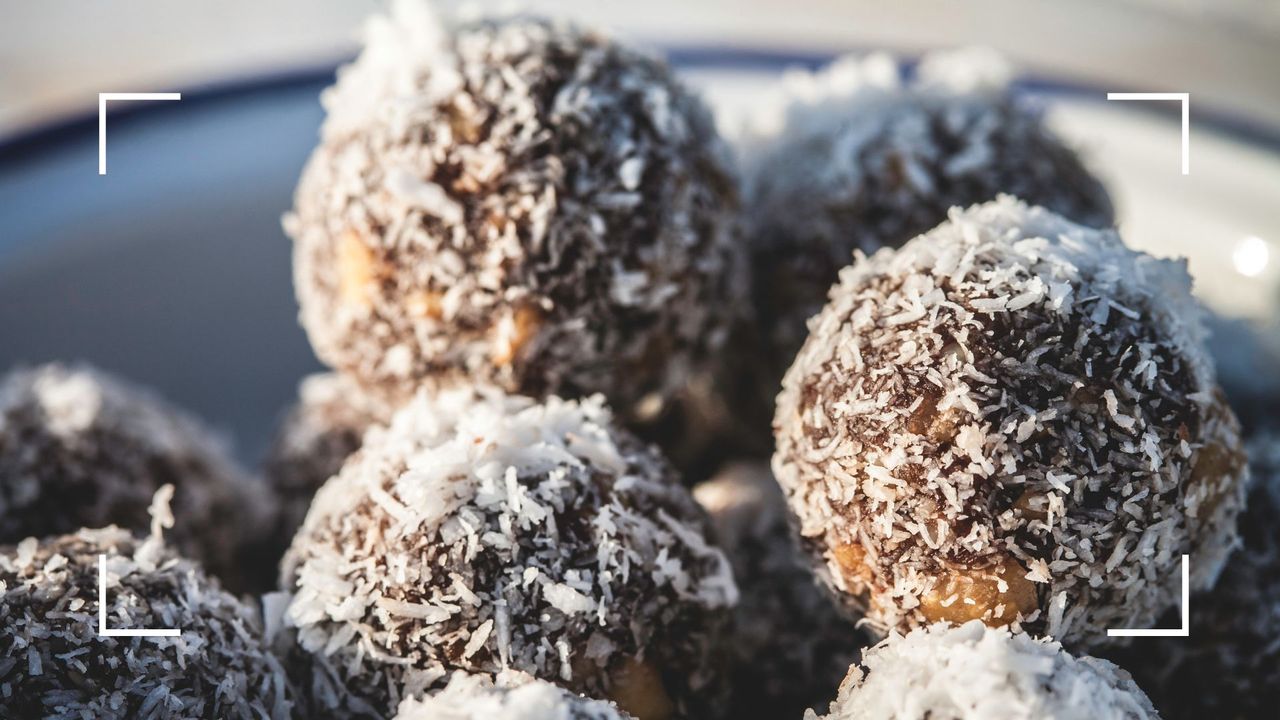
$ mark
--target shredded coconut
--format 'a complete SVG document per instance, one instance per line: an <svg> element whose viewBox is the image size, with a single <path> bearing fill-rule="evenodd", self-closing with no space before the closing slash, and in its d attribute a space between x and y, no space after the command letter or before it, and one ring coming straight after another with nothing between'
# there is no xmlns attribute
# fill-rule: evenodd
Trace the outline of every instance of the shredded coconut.
<svg viewBox="0 0 1280 720"><path fill-rule="evenodd" d="M613 703L585 698L550 683L516 672L507 672L499 675L496 681L484 675L455 674L443 690L421 700L409 698L402 702L393 720L633 720L631 716L620 710Z"/></svg>
<svg viewBox="0 0 1280 720"><path fill-rule="evenodd" d="M865 653L860 664L852 667L824 720L1159 720L1159 715L1128 674L1110 662L1090 657L1071 657L1060 644L972 621L956 628L940 624L914 630L904 636L895 634ZM817 714L808 713L805 720L817 720Z"/></svg>

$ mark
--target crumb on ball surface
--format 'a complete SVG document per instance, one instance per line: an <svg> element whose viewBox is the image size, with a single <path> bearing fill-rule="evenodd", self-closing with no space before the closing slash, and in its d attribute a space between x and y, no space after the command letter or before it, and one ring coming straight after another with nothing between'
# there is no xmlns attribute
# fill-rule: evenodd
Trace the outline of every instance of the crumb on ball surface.
<svg viewBox="0 0 1280 720"><path fill-rule="evenodd" d="M847 268L786 378L775 418L778 446L773 465L822 577L846 605L886 628L976 618L1050 634L1072 649L1106 641L1107 627L1148 627L1179 599L1180 554L1191 554L1192 587L1209 587L1233 544L1246 476L1237 424L1218 391L1185 265L1127 250L1114 232L1086 229L1045 210L1006 198L951 214L949 221L897 250L884 250Z"/></svg>
<svg viewBox="0 0 1280 720"><path fill-rule="evenodd" d="M153 495L163 484L174 484L176 525L169 538L184 555L201 562L231 588L239 590L246 579L241 571L244 551L265 535L275 500L262 483L239 470L220 439L191 417L150 392L88 367L53 364L13 371L0 380L0 543L15 543L29 536L43 537L113 524L140 531L149 527L148 510Z"/></svg>
<svg viewBox="0 0 1280 720"><path fill-rule="evenodd" d="M524 394L578 396L602 391L623 417L668 398L723 344L729 324L745 306L745 269L736 235L737 183L709 111L660 63L599 34L567 24L521 16L445 26L418 2L399 2L392 16L372 23L366 48L323 98L328 113L320 144L303 173L286 227L294 240L295 282L304 326L320 358L366 383L410 387L426 377L462 376Z"/></svg>
<svg viewBox="0 0 1280 720"><path fill-rule="evenodd" d="M166 549L156 536L142 542L126 531L115 526L37 540L31 537L0 551L0 715L17 718L155 720L206 718L210 720L288 720L291 716L291 695L282 666L269 652L256 611L222 589L197 566ZM106 555L107 623L111 629L176 628L182 632L178 637L109 637L98 634L99 554Z"/></svg>
<svg viewBox="0 0 1280 720"><path fill-rule="evenodd" d="M810 564L800 553L790 534L785 499L765 462L733 462L694 489L694 496L710 516L715 539L731 561L740 596L727 642L730 653L731 717L800 718L806 709L825 707L835 696L837 686L868 641L867 635L839 613L831 600L818 586Z"/></svg>
<svg viewBox="0 0 1280 720"><path fill-rule="evenodd" d="M861 663L852 667L824 720L1113 720L1159 720L1159 715L1128 673L1108 661L1086 656L1074 658L1057 643L971 621L958 627L941 624L918 628L903 636L896 633L865 653ZM805 720L819 720L815 714L808 714Z"/></svg>
<svg viewBox="0 0 1280 720"><path fill-rule="evenodd" d="M409 698L402 702L394 720L636 720L611 702L592 699L572 693L558 686L521 673L508 672L499 674L496 681L487 675L469 675L456 672L443 690L421 699Z"/></svg>
<svg viewBox="0 0 1280 720"><path fill-rule="evenodd" d="M949 208L992 200L1000 193L1012 194L1085 224L1100 227L1113 223L1113 209L1107 193L1068 146L1047 129L1038 111L1014 97L1008 85L1009 68L990 52L975 49L927 54L911 80L901 80L898 62L886 55L841 58L820 72L792 74L782 102L764 104L758 137L747 141L747 244L754 289L759 397L770 407L782 376L806 337L806 321L824 306L827 291L857 249L869 254L882 247L896 247L945 220Z"/></svg>
<svg viewBox="0 0 1280 720"><path fill-rule="evenodd" d="M293 594L284 619L296 637L294 655L318 712L338 718L389 714L401 699L437 688L450 672L489 673L511 668L592 696L610 699L641 720L698 717L718 702L718 635L737 594L726 558L706 540L705 517L662 458L613 424L600 396L579 402L551 398L543 403L479 387L420 393L387 427L369 432L361 449L320 491L284 562L284 587Z"/></svg>

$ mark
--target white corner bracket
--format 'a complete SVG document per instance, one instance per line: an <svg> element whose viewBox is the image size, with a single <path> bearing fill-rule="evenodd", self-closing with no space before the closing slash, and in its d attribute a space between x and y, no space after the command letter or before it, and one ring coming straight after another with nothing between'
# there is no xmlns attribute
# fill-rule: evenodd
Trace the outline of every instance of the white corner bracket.
<svg viewBox="0 0 1280 720"><path fill-rule="evenodd" d="M106 628L107 603L106 580L106 554L99 554L98 593L98 632L100 636L109 637L175 637L181 634L179 629L132 629L114 630Z"/></svg>
<svg viewBox="0 0 1280 720"><path fill-rule="evenodd" d="M1174 629L1108 629L1106 634L1110 637L1190 637L1189 608L1190 583L1189 574L1189 557L1184 554L1181 558L1181 627Z"/></svg>
<svg viewBox="0 0 1280 720"><path fill-rule="evenodd" d="M98 150L99 162L98 175L107 175L106 156L106 107L108 101L137 101L160 100L181 100L181 94L174 92L165 93L98 93L98 123L99 137Z"/></svg>
<svg viewBox="0 0 1280 720"><path fill-rule="evenodd" d="M1189 93L1163 92L1137 93L1131 92L1108 92L1107 100L1134 101L1148 100L1163 101L1181 101L1181 156L1182 160L1181 171L1182 175L1189 175Z"/></svg>

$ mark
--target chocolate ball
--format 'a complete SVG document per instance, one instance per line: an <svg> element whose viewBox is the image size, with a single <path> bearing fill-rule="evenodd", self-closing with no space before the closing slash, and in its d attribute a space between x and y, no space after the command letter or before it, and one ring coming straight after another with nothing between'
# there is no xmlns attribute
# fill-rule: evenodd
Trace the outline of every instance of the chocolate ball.
<svg viewBox="0 0 1280 720"><path fill-rule="evenodd" d="M792 541L785 498L764 462L733 462L694 489L694 497L709 512L716 541L730 559L740 594L727 642L731 659L731 717L800 718L808 708L824 708L834 699L837 686L868 641L867 635L841 616L829 597L819 588L810 564Z"/></svg>
<svg viewBox="0 0 1280 720"><path fill-rule="evenodd" d="M610 699L640 720L703 716L718 703L719 658L718 636L737 594L726 558L705 538L705 516L662 458L613 424L600 396L579 402L550 398L544 404L488 389L466 388L419 394L387 427L367 433L363 448L321 489L284 562L284 586L292 595L284 620L296 635L293 654L318 713L330 718L390 715L401 699L435 690L450 672L487 673L513 668L593 697Z"/></svg>
<svg viewBox="0 0 1280 720"><path fill-rule="evenodd" d="M896 247L945 220L949 208L988 201L1006 192L1090 226L1110 226L1114 213L1107 193L1069 146L1048 129L1039 111L1010 92L1007 66L984 52L974 50L927 55L912 80L900 80L897 62L883 55L843 58L813 76L793 76L789 96L771 130L750 149L746 208L748 245L758 319L751 329L758 392L737 399L771 408L781 378L807 335L806 321L821 309L840 269L849 264L855 250L870 254L882 247Z"/></svg>
<svg viewBox="0 0 1280 720"><path fill-rule="evenodd" d="M0 549L0 706L5 718L156 718L258 719L289 720L292 697L282 666L269 652L257 612L222 589L195 564L174 554L155 537L142 542L115 526L37 540L33 537ZM105 556L106 624L112 630L177 629L181 634L173 637L107 636L99 633L99 556Z"/></svg>
<svg viewBox="0 0 1280 720"><path fill-rule="evenodd" d="M43 537L113 524L138 531L149 527L148 510L153 494L164 484L175 485L174 510L178 522L170 536L178 551L200 562L235 590L243 589L245 552L266 535L275 500L260 481L244 474L231 459L223 442L203 425L150 392L85 366L50 365L12 372L0 381L0 543L13 543L29 536Z"/></svg>
<svg viewBox="0 0 1280 720"><path fill-rule="evenodd" d="M286 228L294 240L295 282L303 324L321 360L368 384L412 389L425 378L460 377L535 396L604 393L622 416L652 415L722 346L731 320L744 310L746 272L736 231L737 183L708 110L659 62L597 33L558 22L520 16L444 27L408 3L394 17L376 23L363 53L324 96L328 115L319 145L303 172Z"/></svg>
<svg viewBox="0 0 1280 720"><path fill-rule="evenodd" d="M1183 261L1161 260L1125 248L1116 233L1078 226L1049 211L1006 197L962 211L896 251L885 249L847 268L785 379L775 421L779 445L773 464L809 549L828 585L849 609L886 628L977 619L1051 635L1073 649L1105 642L1107 628L1147 628L1180 597L1180 555L1190 554L1193 588L1209 587L1235 541L1235 520L1243 501L1245 470L1237 423L1220 395L1204 345L1200 311Z"/></svg>
<svg viewBox="0 0 1280 720"><path fill-rule="evenodd" d="M866 652L860 664L851 668L825 720L963 720L967 718L999 718L1003 720L1039 720L1046 717L1067 720L1160 720L1149 699L1125 671L1105 660L1069 655L1058 643L972 621L957 628L940 624L914 629L904 636L895 634Z"/></svg>

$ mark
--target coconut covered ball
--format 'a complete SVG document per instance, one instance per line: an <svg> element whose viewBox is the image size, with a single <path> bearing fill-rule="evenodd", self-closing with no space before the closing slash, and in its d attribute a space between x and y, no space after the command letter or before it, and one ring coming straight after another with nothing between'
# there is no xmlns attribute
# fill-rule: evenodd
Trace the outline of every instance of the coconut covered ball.
<svg viewBox="0 0 1280 720"><path fill-rule="evenodd" d="M1074 649L1106 640L1106 628L1148 628L1180 595L1180 555L1190 554L1193 588L1209 588L1233 545L1246 474L1237 423L1221 397L1203 345L1201 318L1183 261L1161 260L1127 249L1114 232L1082 228L1049 211L1006 198L951 214L947 222L895 251L885 249L846 268L785 379L774 424L779 444L773 463L805 542L827 583L847 607L881 626L906 629L934 621L1015 623L1036 634L1048 633Z"/></svg>
<svg viewBox="0 0 1280 720"><path fill-rule="evenodd" d="M500 675L496 682L487 675L455 674L443 690L422 699L409 698L402 702L394 720L635 720L612 703L576 695L556 685L519 673L507 672Z"/></svg>
<svg viewBox="0 0 1280 720"><path fill-rule="evenodd" d="M0 551L0 716L17 718L132 719L286 720L291 717L291 696L283 669L268 651L257 614L206 576L202 569L165 548L156 537L142 542L115 526L97 530L84 530L39 541L32 537ZM99 555L105 555L106 625L112 630L179 629L177 637L115 637L99 634Z"/></svg>
<svg viewBox="0 0 1280 720"><path fill-rule="evenodd" d="M770 409L781 377L806 337L806 320L822 309L827 292L856 249L869 254L882 247L896 247L945 220L949 208L983 202L1006 192L1090 226L1109 226L1114 218L1108 194L1071 148L1048 129L1040 112L1010 93L1009 68L989 51L967 50L926 55L911 80L901 80L898 63L888 56L846 57L817 73L794 73L788 76L782 102L764 103L749 156L747 218L749 254L755 289L760 398Z"/></svg>
<svg viewBox="0 0 1280 720"><path fill-rule="evenodd" d="M299 385L298 400L288 413L279 428L265 463L265 475L281 499L281 512L276 531L288 543L304 519L314 495L327 479L336 474L348 457L359 449L364 435L369 428L389 421L398 403L363 387L349 377L340 373L327 372L307 376Z"/></svg>
<svg viewBox="0 0 1280 720"><path fill-rule="evenodd" d="M1247 508L1238 520L1242 545L1233 552L1213 590L1190 597L1190 637L1145 639L1114 654L1115 660L1131 670L1167 720L1215 718L1223 720L1244 720L1270 716L1280 705L1280 436L1272 434L1254 438L1248 445L1251 476ZM1173 612L1163 625L1178 627L1181 620Z"/></svg>
<svg viewBox="0 0 1280 720"><path fill-rule="evenodd" d="M785 499L765 462L735 462L726 466L712 478L694 487L694 497L710 514L715 538L731 561L740 595L728 641L731 657L732 717L799 718L807 708L823 708L834 699L837 686L868 641L867 635L845 619L818 586L809 562L801 555L790 534Z"/></svg>
<svg viewBox="0 0 1280 720"><path fill-rule="evenodd" d="M731 317L743 310L745 270L735 232L736 184L708 110L663 65L600 34L563 23L518 16L443 27L421 2L401 1L392 16L372 22L365 50L322 98L328 112L320 144L303 172L286 228L294 240L295 282L303 324L321 360L371 385L410 386L427 377L463 376L524 394L578 396L602 391L621 414L650 416L723 344Z"/></svg>
<svg viewBox="0 0 1280 720"><path fill-rule="evenodd" d="M703 716L717 704L718 636L737 594L726 558L706 540L704 515L661 457L615 426L599 395L580 402L550 399L543 403L477 388L419 394L386 428L370 431L361 450L321 489L283 564L284 587L292 593L284 620L294 631L302 684L309 688L319 714L329 717L388 716L402 699L436 689L453 670L486 675L511 668L593 697L609 699L640 720Z"/></svg>
<svg viewBox="0 0 1280 720"><path fill-rule="evenodd" d="M47 536L113 524L139 531L149 527L148 509L153 495L163 484L175 485L174 512L179 522L169 538L180 552L202 563L237 590L244 579L241 562L248 546L264 537L273 508L273 498L261 482L244 474L231 459L223 443L199 422L148 391L87 367L52 364L15 371L0 380L0 543L15 543L29 536Z"/></svg>
<svg viewBox="0 0 1280 720"><path fill-rule="evenodd" d="M1160 720L1149 700L1125 671L1107 661L1089 657L1073 657L1057 643L971 621L957 628L941 624L915 629L904 636L895 634L866 652L860 664L851 668L825 720ZM810 713L805 720L817 720Z"/></svg>

